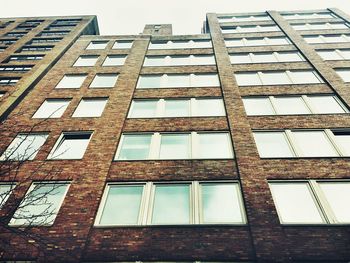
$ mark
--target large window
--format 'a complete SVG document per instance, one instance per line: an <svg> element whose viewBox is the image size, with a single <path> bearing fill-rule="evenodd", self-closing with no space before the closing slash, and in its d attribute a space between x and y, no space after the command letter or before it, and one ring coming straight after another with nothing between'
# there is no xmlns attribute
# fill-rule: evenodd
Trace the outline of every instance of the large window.
<svg viewBox="0 0 350 263"><path fill-rule="evenodd" d="M350 209L348 205L348 201L350 197L350 182L348 181L335 180L331 181L321 180L311 180L307 181L298 181L294 182L288 181L270 181L269 184L281 224L346 224L350 223Z"/></svg>
<svg viewBox="0 0 350 263"><path fill-rule="evenodd" d="M33 116L32 118L59 118L61 117L68 106L71 100L72 99L46 99Z"/></svg>
<svg viewBox="0 0 350 263"><path fill-rule="evenodd" d="M127 55L108 55L102 65L103 66L120 66L124 65Z"/></svg>
<svg viewBox="0 0 350 263"><path fill-rule="evenodd" d="M139 78L137 88L180 88L185 87L183 88L190 87L213 87L220 86L218 75L215 73L200 73L196 74L174 74L152 75L141 75Z"/></svg>
<svg viewBox="0 0 350 263"><path fill-rule="evenodd" d="M317 50L317 53L321 56L323 60L349 60L350 58L350 49L331 49L327 50Z"/></svg>
<svg viewBox="0 0 350 263"><path fill-rule="evenodd" d="M100 117L102 114L108 99L106 98L83 98L80 102L75 111L74 112L72 117Z"/></svg>
<svg viewBox="0 0 350 263"><path fill-rule="evenodd" d="M339 29L347 29L349 28L347 24L345 23L339 22L341 23L338 22L334 23L305 23L291 24L292 28L296 30L320 30Z"/></svg>
<svg viewBox="0 0 350 263"><path fill-rule="evenodd" d="M73 66L77 67L78 66L94 66L96 63L99 57L100 56L94 55L86 55L84 56L80 56L76 61Z"/></svg>
<svg viewBox="0 0 350 263"><path fill-rule="evenodd" d="M199 39L195 40L178 40L166 41L168 40L161 41L163 40L156 41L152 40L149 46L149 49L178 49L199 48L211 48L212 46L211 40L202 39Z"/></svg>
<svg viewBox="0 0 350 263"><path fill-rule="evenodd" d="M13 226L30 225L49 226L53 224L56 217L62 204L64 198L67 192L69 187L69 183L56 182L52 182L48 183L44 182L36 182L38 183L33 183L20 204L12 218L9 225Z"/></svg>
<svg viewBox="0 0 350 263"><path fill-rule="evenodd" d="M225 43L227 47L252 46L262 46L283 45L289 45L291 44L290 40L286 37L255 37L253 38L227 38L225 39Z"/></svg>
<svg viewBox="0 0 350 263"><path fill-rule="evenodd" d="M76 88L80 88L87 76L88 75L77 74L75 75L65 75L57 85L55 88L62 89L60 88L65 89Z"/></svg>
<svg viewBox="0 0 350 263"><path fill-rule="evenodd" d="M47 159L82 159L90 140L91 136L92 136L92 132L63 132L60 136L50 153Z"/></svg>
<svg viewBox="0 0 350 263"><path fill-rule="evenodd" d="M117 160L130 160L165 159L222 159L233 158L233 153L231 140L228 132L192 132L190 133L145 133L123 134L121 138L115 158Z"/></svg>
<svg viewBox="0 0 350 263"><path fill-rule="evenodd" d="M254 137L259 153L260 157L264 158L295 157L328 157L349 156L350 152L349 150L350 142L350 130L308 130L303 130L268 131L254 131Z"/></svg>
<svg viewBox="0 0 350 263"><path fill-rule="evenodd" d="M151 118L174 117L186 117L209 116L225 116L225 111L222 99L214 98L193 98L189 99L170 99L148 100L133 100L129 113L128 118Z"/></svg>
<svg viewBox="0 0 350 263"><path fill-rule="evenodd" d="M350 82L350 68L342 68L340 69L335 69L336 73L342 78L344 82Z"/></svg>
<svg viewBox="0 0 350 263"><path fill-rule="evenodd" d="M238 53L230 54L230 59L232 64L257 63L263 63L284 62L291 62L306 61L303 57L299 52L295 51L280 51L278 52L268 52L246 53Z"/></svg>
<svg viewBox="0 0 350 263"><path fill-rule="evenodd" d="M247 25L243 26L223 26L221 27L222 33L246 33L265 32L271 32L280 31L280 28L276 25Z"/></svg>
<svg viewBox="0 0 350 263"><path fill-rule="evenodd" d="M350 42L350 35L338 34L330 34L326 35L304 35L303 37L306 42L311 44L322 43L337 43Z"/></svg>
<svg viewBox="0 0 350 263"><path fill-rule="evenodd" d="M323 81L319 75L315 71L311 70L295 70L291 71L275 71L253 72L239 72L235 73L236 80L239 86L267 85L277 85L300 84L312 84L323 83Z"/></svg>
<svg viewBox="0 0 350 263"><path fill-rule="evenodd" d="M44 144L48 136L48 133L19 133L16 137L1 156L0 159L2 161L7 160L20 161L33 160L43 144Z"/></svg>
<svg viewBox="0 0 350 263"><path fill-rule="evenodd" d="M246 222L240 187L238 183L234 181L226 182L195 182L177 182L159 183L155 182L139 183L109 183L106 187L97 215L94 226L154 225L217 224L245 224ZM199 199L199 206L196 204Z"/></svg>
<svg viewBox="0 0 350 263"><path fill-rule="evenodd" d="M296 95L294 96L271 96L249 97L243 98L244 105L247 115L283 115L306 114L332 114L347 113L349 112L342 102L334 95Z"/></svg>
<svg viewBox="0 0 350 263"><path fill-rule="evenodd" d="M169 56L146 56L144 64L144 66L173 66L192 65L213 65L215 64L215 60L214 55L173 55Z"/></svg>
<svg viewBox="0 0 350 263"><path fill-rule="evenodd" d="M90 83L90 88L110 88L114 87L118 78L118 74L97 74L94 78L91 84Z"/></svg>

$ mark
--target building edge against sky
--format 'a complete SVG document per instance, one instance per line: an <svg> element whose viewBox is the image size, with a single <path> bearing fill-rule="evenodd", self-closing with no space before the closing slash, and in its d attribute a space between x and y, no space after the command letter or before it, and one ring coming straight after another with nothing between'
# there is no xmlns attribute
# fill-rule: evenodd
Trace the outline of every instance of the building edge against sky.
<svg viewBox="0 0 350 263"><path fill-rule="evenodd" d="M0 106L3 122L1 130L0 159L2 166L20 163L16 168L2 173L0 188L2 195L0 217L7 219L1 222L0 239L8 244L0 250L0 260L7 262L25 261L42 262L270 262L349 262L350 184L349 168L350 144L350 27L350 17L338 9L249 13L208 14L201 35L173 35L170 24L147 25L140 35L98 36L96 16L0 19L0 90L3 94ZM28 203L26 210L18 206L43 189L48 191L44 208ZM52 211L44 220L40 214L49 206ZM32 220L28 220L28 215L39 215ZM48 177L48 171L60 171ZM21 234L20 229L26 229L24 238Z"/></svg>

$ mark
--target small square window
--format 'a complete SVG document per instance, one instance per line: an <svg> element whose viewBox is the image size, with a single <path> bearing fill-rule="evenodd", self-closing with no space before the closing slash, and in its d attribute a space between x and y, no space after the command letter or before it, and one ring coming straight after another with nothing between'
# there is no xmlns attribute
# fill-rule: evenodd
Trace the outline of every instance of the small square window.
<svg viewBox="0 0 350 263"><path fill-rule="evenodd" d="M108 41L92 41L87 47L86 49L89 50L104 49L105 49L108 43Z"/></svg>
<svg viewBox="0 0 350 263"><path fill-rule="evenodd" d="M62 133L49 155L47 159L82 159L91 138L92 132L66 132Z"/></svg>
<svg viewBox="0 0 350 263"><path fill-rule="evenodd" d="M130 49L132 47L133 41L129 40L131 41L124 40L126 41L116 41L113 46L112 49Z"/></svg>
<svg viewBox="0 0 350 263"><path fill-rule="evenodd" d="M90 88L110 88L114 87L118 78L118 74L97 74L90 85Z"/></svg>
<svg viewBox="0 0 350 263"><path fill-rule="evenodd" d="M85 98L81 100L72 117L100 117L102 114L104 109L107 102L107 98Z"/></svg>
<svg viewBox="0 0 350 263"><path fill-rule="evenodd" d="M73 66L75 67L82 66L94 66L96 63L99 57L100 56L80 56L74 64Z"/></svg>
<svg viewBox="0 0 350 263"><path fill-rule="evenodd" d="M44 101L44 102L39 108L33 116L32 118L57 118L61 117L68 106L71 100L69 99L48 99Z"/></svg>
<svg viewBox="0 0 350 263"><path fill-rule="evenodd" d="M104 61L102 66L122 66L125 62L127 56L125 55L110 55L106 57L105 61Z"/></svg>
<svg viewBox="0 0 350 263"><path fill-rule="evenodd" d="M87 76L88 75L65 75L58 84L55 88L61 89L60 88L64 89L79 88L80 88Z"/></svg>

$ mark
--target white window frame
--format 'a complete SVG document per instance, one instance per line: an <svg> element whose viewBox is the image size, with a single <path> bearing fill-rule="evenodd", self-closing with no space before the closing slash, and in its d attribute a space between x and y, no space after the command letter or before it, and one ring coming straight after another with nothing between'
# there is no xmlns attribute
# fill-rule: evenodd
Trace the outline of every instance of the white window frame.
<svg viewBox="0 0 350 263"><path fill-rule="evenodd" d="M242 188L238 180L224 180L222 181L189 181L149 182L115 182L107 183L104 190L94 222L94 227L123 227L133 225L145 226L154 225L247 225L247 216L246 216L242 193ZM224 184L236 184L238 189L237 193L240 210L242 217L242 222L226 222L204 223L201 218L201 214L203 213L201 205L201 195L200 188L202 184L218 184L216 185ZM153 208L155 197L155 190L157 185L167 185L171 186L182 185L189 185L189 205L190 209L189 213L190 219L188 224L152 224ZM137 224L127 224L123 225L113 224L108 224L104 225L99 223L101 220L108 195L110 187L114 185L121 186L143 186L143 188Z"/></svg>
<svg viewBox="0 0 350 263"><path fill-rule="evenodd" d="M267 14L261 14L259 15L238 15L222 16L218 16L218 21L219 23L232 22L244 22L263 21L270 21L272 20L270 16Z"/></svg>
<svg viewBox="0 0 350 263"><path fill-rule="evenodd" d="M350 183L349 179L328 180L308 179L310 180L304 179L306 180L269 180L268 182L271 194L280 223L286 225L311 225L309 224L316 225L330 225L328 224L337 225L346 225L350 224L350 222L342 223L343 222L338 222L327 199L320 186L320 184L329 182L330 183L339 183L343 182ZM311 195L314 201L316 207L324 221L323 223L304 222L298 223L284 223L281 216L278 208L276 204L276 198L273 196L270 185L273 184L296 184L299 183L306 183L309 189Z"/></svg>

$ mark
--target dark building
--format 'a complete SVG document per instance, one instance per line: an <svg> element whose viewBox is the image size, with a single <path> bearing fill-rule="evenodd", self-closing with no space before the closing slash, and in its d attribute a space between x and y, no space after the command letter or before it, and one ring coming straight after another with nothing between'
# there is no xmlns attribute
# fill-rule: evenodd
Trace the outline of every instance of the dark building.
<svg viewBox="0 0 350 263"><path fill-rule="evenodd" d="M1 226L0 239L8 244L0 249L0 258L6 262L200 262L350 262L350 114L350 17L337 9L308 11L225 14L208 14L201 35L172 35L171 24L147 25L140 35L106 36L85 35L62 46L60 52L51 57L56 63L10 113L2 124L1 157L4 170L0 186L3 201L0 217L7 218ZM28 40L5 56L15 56Z"/></svg>

